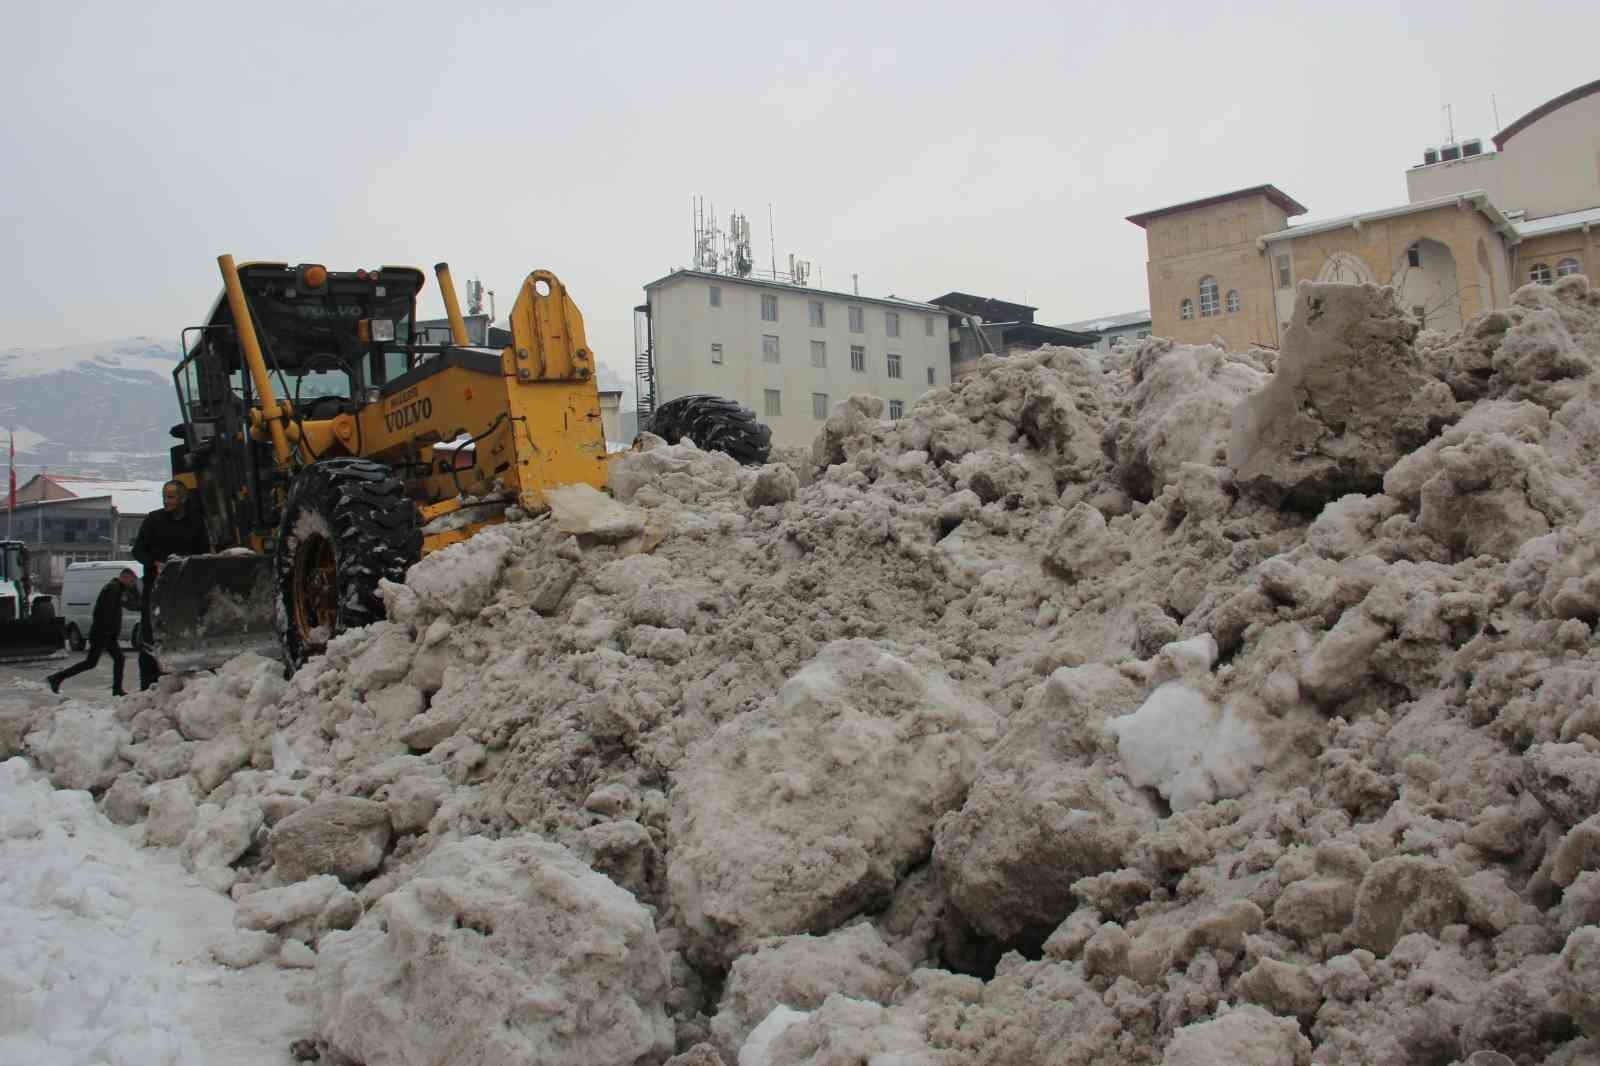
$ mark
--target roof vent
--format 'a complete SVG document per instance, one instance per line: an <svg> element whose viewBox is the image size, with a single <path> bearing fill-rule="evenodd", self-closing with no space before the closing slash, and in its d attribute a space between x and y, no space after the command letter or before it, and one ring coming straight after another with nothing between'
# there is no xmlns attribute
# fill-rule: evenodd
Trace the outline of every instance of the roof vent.
<svg viewBox="0 0 1600 1066"><path fill-rule="evenodd" d="M1483 148L1481 139L1475 138L1462 143L1461 148L1463 158L1482 154Z"/></svg>
<svg viewBox="0 0 1600 1066"><path fill-rule="evenodd" d="M1440 149L1441 161L1451 161L1461 159L1461 147L1457 144L1447 144Z"/></svg>
<svg viewBox="0 0 1600 1066"><path fill-rule="evenodd" d="M1439 152L1437 148L1433 147L1429 147L1424 150L1423 157L1423 165L1431 165L1439 162Z"/></svg>

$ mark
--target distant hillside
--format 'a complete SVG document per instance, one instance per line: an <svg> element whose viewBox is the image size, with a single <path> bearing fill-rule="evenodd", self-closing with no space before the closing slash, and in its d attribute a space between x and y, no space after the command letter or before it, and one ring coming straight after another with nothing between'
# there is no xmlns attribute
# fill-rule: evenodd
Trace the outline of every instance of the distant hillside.
<svg viewBox="0 0 1600 1066"><path fill-rule="evenodd" d="M179 420L176 394L171 375L179 357L176 343L144 337L48 349L0 348L0 430L6 431L0 445L3 449L15 428L19 481L40 472L77 473L115 479L164 478L169 472L170 427Z"/></svg>

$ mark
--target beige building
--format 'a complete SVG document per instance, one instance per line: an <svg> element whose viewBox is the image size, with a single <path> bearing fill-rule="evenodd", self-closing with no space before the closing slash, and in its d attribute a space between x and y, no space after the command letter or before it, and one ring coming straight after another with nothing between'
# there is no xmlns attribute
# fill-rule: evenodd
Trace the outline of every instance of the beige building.
<svg viewBox="0 0 1600 1066"><path fill-rule="evenodd" d="M1504 306L1518 286L1600 269L1600 80L1570 91L1519 118L1494 138L1495 151L1485 153L1479 140L1427 149L1423 163L1407 172L1409 204L1292 226L1288 222L1307 210L1273 185L1262 185L1129 216L1146 231L1153 333L1202 344L1219 335L1230 347L1277 346L1291 312L1298 281L1393 284L1398 302L1429 328L1451 331L1482 310Z"/></svg>

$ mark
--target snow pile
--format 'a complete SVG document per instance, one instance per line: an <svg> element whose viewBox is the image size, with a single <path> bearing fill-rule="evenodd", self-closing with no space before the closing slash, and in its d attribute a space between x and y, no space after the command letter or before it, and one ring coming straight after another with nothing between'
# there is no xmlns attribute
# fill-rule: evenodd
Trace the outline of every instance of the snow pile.
<svg viewBox="0 0 1600 1066"><path fill-rule="evenodd" d="M318 962L319 1014L331 1062L499 1062L546 1066L579 1062L630 1063L663 1059L672 1049L673 1029L663 1010L669 970L649 916L629 894L588 868L557 844L525 838L491 841L476 837L442 847L428 857L405 886L385 896L353 931L326 938Z"/></svg>
<svg viewBox="0 0 1600 1066"><path fill-rule="evenodd" d="M129 843L97 813L89 792L53 788L19 757L0 763L0 924L7 931L0 941L0 1061L37 1066L73 1066L94 1063L110 1066L200 1066L219 1061L264 1065L282 1061L291 1040L304 1034L302 1011L285 999L298 985L289 975L221 975L204 955L225 956L228 901L185 879L173 863Z"/></svg>
<svg viewBox="0 0 1600 1066"><path fill-rule="evenodd" d="M320 1047L331 1057L447 1062L438 1007L474 1039L556 1049L595 1063L829 1063L1457 1063L1568 1066L1600 1059L1592 972L1600 919L1600 295L1572 277L1523 291L1452 338L1424 335L1376 288L1303 285L1284 352L1274 357L1156 341L1106 354L1055 349L983 361L979 373L885 422L880 401L857 396L835 407L810 453L760 470L654 439L613 465L611 501L575 493L557 514L512 521L425 559L385 593L388 621L342 636L284 686L259 659L124 705L119 743L66 758L67 744L40 740L40 758L92 785L153 840L177 841L256 928L317 954ZM532 923L560 898L568 943L549 941ZM82 734L29 709L28 738Z"/></svg>

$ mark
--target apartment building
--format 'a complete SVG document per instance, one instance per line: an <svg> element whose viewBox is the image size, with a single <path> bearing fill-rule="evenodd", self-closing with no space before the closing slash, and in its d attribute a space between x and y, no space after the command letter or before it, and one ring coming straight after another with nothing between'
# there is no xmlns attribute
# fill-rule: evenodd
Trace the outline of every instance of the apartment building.
<svg viewBox="0 0 1600 1066"><path fill-rule="evenodd" d="M775 446L809 445L836 403L856 393L884 398L886 418L900 418L924 391L950 383L950 345L945 311L930 304L895 298L873 298L776 281L694 270L678 270L645 285L645 335L638 367L641 415L662 402L687 394L708 393L730 397L750 408L771 427Z"/></svg>

